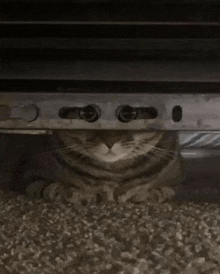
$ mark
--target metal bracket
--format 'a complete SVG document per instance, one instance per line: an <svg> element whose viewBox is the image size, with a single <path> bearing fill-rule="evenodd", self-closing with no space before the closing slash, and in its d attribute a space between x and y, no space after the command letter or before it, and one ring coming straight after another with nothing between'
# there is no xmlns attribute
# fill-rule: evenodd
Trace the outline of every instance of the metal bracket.
<svg viewBox="0 0 220 274"><path fill-rule="evenodd" d="M139 93L135 94L97 94L43 93L0 93L0 130L40 130L63 129L120 129L141 130L139 129L154 130L201 131L220 131L220 95L216 94L143 94Z"/></svg>

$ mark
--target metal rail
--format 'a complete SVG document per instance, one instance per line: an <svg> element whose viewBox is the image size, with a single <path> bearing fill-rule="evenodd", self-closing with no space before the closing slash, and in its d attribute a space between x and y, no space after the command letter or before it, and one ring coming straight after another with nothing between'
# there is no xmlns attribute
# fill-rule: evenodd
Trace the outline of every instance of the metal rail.
<svg viewBox="0 0 220 274"><path fill-rule="evenodd" d="M167 130L192 130L201 131L220 130L220 94L139 94L103 94L57 93L0 93L0 129L35 129L39 130L54 129L74 129L78 128L93 129L125 129Z"/></svg>

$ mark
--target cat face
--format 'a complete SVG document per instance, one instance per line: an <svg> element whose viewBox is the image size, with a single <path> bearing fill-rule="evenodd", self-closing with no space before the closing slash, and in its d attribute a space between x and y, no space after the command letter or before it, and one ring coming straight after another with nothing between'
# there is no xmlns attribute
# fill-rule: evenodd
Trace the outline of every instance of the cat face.
<svg viewBox="0 0 220 274"><path fill-rule="evenodd" d="M61 131L57 134L65 144L68 149L79 152L92 158L108 163L112 163L116 162L120 160L125 160L134 158L140 155L145 154L153 148L159 141L162 138L163 134L162 132L131 131L122 130L64 130L66 131Z"/></svg>

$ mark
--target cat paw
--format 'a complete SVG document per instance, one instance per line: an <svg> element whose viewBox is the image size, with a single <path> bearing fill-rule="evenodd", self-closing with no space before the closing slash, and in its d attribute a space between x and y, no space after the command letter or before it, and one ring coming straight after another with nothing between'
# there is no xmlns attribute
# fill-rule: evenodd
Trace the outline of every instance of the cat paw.
<svg viewBox="0 0 220 274"><path fill-rule="evenodd" d="M48 184L48 182L42 179L38 179L28 185L26 189L26 193L31 197L39 197L43 196L47 200L59 202L65 202L77 205L82 206L89 204L97 204L101 202L113 202L114 200L113 193L113 189L108 186L102 187L94 187L81 189L79 190L73 187L64 187L61 183L57 182L52 183Z"/></svg>
<svg viewBox="0 0 220 274"><path fill-rule="evenodd" d="M92 204L97 202L97 195L94 193L87 190L76 190L75 188L71 187L70 188L63 190L63 197L66 202L77 205L83 205Z"/></svg>
<svg viewBox="0 0 220 274"><path fill-rule="evenodd" d="M144 191L140 191L135 194L128 199L124 199L126 198L126 196L120 197L119 202L128 202L126 201L133 203L144 203L150 201L148 202L158 203L162 203L166 201L171 200L176 194L173 188L167 187L163 187L159 189L149 189Z"/></svg>
<svg viewBox="0 0 220 274"><path fill-rule="evenodd" d="M57 182L48 184L48 182L44 180L40 179L36 180L27 186L29 187L26 188L26 192L28 196L33 197L42 197L46 199L47 200L54 201L58 201L62 200L62 192L63 188L61 184Z"/></svg>
<svg viewBox="0 0 220 274"><path fill-rule="evenodd" d="M28 196L33 197L40 197L42 192L42 191L46 185L46 182L43 180L39 180L41 179L37 180L36 180L28 185L26 189L26 192Z"/></svg>
<svg viewBox="0 0 220 274"><path fill-rule="evenodd" d="M48 200L53 201L60 202L58 201L63 201L63 191L64 189L62 185L58 182L53 182L55 183L52 183L45 187L43 191L43 197Z"/></svg>
<svg viewBox="0 0 220 274"><path fill-rule="evenodd" d="M159 189L153 189L150 191L149 192L149 198L160 203L171 200L175 195L176 194L174 190L175 189L173 189L169 187L163 187Z"/></svg>

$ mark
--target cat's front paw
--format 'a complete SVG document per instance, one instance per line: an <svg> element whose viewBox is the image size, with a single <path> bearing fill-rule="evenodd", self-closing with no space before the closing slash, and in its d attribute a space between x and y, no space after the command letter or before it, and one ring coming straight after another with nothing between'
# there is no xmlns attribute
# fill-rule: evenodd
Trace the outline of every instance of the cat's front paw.
<svg viewBox="0 0 220 274"><path fill-rule="evenodd" d="M154 200L152 201L156 201L160 203L171 200L175 197L176 194L174 189L169 187L163 187L159 189L151 189L153 190L149 191L149 195L148 198Z"/></svg>
<svg viewBox="0 0 220 274"><path fill-rule="evenodd" d="M62 190L63 188L61 184L57 182L48 184L47 180L39 179L37 180L35 180L31 183L30 183L26 189L26 193L31 197L42 197L48 200L53 201L60 201L62 198Z"/></svg>
<svg viewBox="0 0 220 274"><path fill-rule="evenodd" d="M95 203L97 202L97 196L94 192L86 190L76 190L75 188L71 187L67 189L64 189L63 192L63 197L66 202L77 205L85 205Z"/></svg>
<svg viewBox="0 0 220 274"><path fill-rule="evenodd" d="M56 202L63 201L63 195L64 197L63 193L64 189L61 183L57 182L53 182L55 183L52 183L45 187L43 191L43 197L48 200L53 201L58 201Z"/></svg>
<svg viewBox="0 0 220 274"><path fill-rule="evenodd" d="M172 200L175 197L176 193L174 189L170 187L164 187L156 189L152 188L153 189L147 189L134 193L134 195L131 195L127 197L125 195L119 198L119 202L124 202L141 203L147 202L149 201L155 203L162 203L166 201Z"/></svg>
<svg viewBox="0 0 220 274"><path fill-rule="evenodd" d="M31 197L40 197L42 194L42 192L46 185L46 182L44 180L40 179L38 180L36 180L31 183L27 186L26 191L27 195Z"/></svg>

